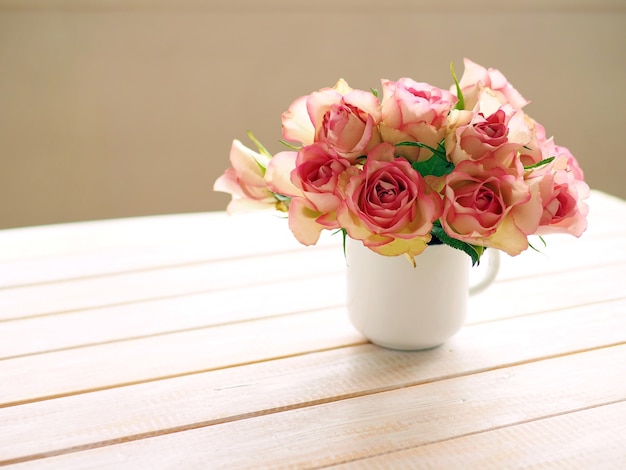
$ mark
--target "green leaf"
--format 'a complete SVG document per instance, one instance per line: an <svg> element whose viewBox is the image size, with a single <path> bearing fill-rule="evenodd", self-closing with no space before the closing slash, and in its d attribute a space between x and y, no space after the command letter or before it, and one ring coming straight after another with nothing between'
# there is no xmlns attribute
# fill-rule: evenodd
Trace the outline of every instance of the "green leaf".
<svg viewBox="0 0 626 470"><path fill-rule="evenodd" d="M475 246L449 236L445 231L442 226L435 222L431 234L441 241L443 243L451 247L462 251L469 255L472 260L472 266L478 265L485 248L480 246Z"/></svg>
<svg viewBox="0 0 626 470"><path fill-rule="evenodd" d="M251 131L247 131L247 134L250 139L254 142L258 149L259 153L260 153L270 159L273 157L272 155L260 142L252 133Z"/></svg>
<svg viewBox="0 0 626 470"><path fill-rule="evenodd" d="M403 141L394 145L399 146L409 146L423 148L430 150L433 154L428 160L413 162L411 166L423 176L433 175L436 176L442 176L451 173L454 168L454 164L447 160L445 148L443 141L439 142L437 149L421 142Z"/></svg>
<svg viewBox="0 0 626 470"><path fill-rule="evenodd" d="M338 233L342 233L342 237L343 239L342 244L343 248L344 258L346 257L346 245L347 233L346 229L341 228L331 233L334 235Z"/></svg>
<svg viewBox="0 0 626 470"><path fill-rule="evenodd" d="M379 98L379 92L378 90L374 88L370 88L371 93L377 98Z"/></svg>
<svg viewBox="0 0 626 470"><path fill-rule="evenodd" d="M458 100L457 104L455 105L455 109L462 110L465 108L464 98L457 78L455 72L453 63L451 62L450 66L451 72L454 82L456 89Z"/></svg>
<svg viewBox="0 0 626 470"><path fill-rule="evenodd" d="M269 152L256 138L251 131L247 131L248 137L254 142L258 149L253 158L260 169L263 175L265 175L267 167L272 156Z"/></svg>
<svg viewBox="0 0 626 470"><path fill-rule="evenodd" d="M538 236L539 239L542 243L544 248L548 247L546 242L542 236ZM539 253L541 253L541 251L534 246L529 242L529 247L533 250Z"/></svg>
<svg viewBox="0 0 626 470"><path fill-rule="evenodd" d="M428 145L421 142L405 141L397 143L396 142L395 146L410 146L428 149L429 150L434 154L442 152L441 151L441 146L437 149L434 148ZM444 154L445 156L445 152L444 150Z"/></svg>
<svg viewBox="0 0 626 470"><path fill-rule="evenodd" d="M290 143L286 141L281 139L282 140L279 140L280 143L293 150L299 151L302 147L303 146L298 146Z"/></svg>
<svg viewBox="0 0 626 470"><path fill-rule="evenodd" d="M279 201L284 202L290 202L292 198L290 196L286 196L279 193L273 193L275 198Z"/></svg>
<svg viewBox="0 0 626 470"><path fill-rule="evenodd" d="M423 161L413 162L411 166L423 176L423 177L431 175L438 177L446 175L452 172L454 168L454 164L446 159L435 154L427 160Z"/></svg>
<svg viewBox="0 0 626 470"><path fill-rule="evenodd" d="M552 157L547 158L540 161L532 165L526 166L525 165L524 170L528 170L535 169L539 167L543 166L553 161L556 157L552 156Z"/></svg>

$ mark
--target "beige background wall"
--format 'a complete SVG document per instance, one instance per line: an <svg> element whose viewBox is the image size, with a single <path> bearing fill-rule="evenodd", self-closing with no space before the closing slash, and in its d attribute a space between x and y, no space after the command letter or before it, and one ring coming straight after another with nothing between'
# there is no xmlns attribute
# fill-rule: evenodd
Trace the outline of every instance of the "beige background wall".
<svg viewBox="0 0 626 470"><path fill-rule="evenodd" d="M623 149L626 100L626 0L449 1L427 0L207 0L81 0L0 0L0 228L101 218L224 209L228 196L212 192L212 183L227 167L231 139L244 139L249 128L273 151L280 150L280 115L294 98L344 78L355 88L379 87L379 78L395 79L406 76L446 88L450 85L449 64L453 60L460 76L463 57L500 69L532 103L526 109L579 158L591 186L626 198L626 160Z"/></svg>

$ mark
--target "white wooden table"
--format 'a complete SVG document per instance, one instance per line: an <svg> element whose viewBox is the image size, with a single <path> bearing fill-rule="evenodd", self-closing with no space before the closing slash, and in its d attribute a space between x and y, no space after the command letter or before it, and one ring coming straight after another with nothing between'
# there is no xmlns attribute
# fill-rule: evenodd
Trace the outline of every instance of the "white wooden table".
<svg viewBox="0 0 626 470"><path fill-rule="evenodd" d="M339 238L328 236L317 247L301 248L280 219L258 215L228 217L222 213L177 215L0 230L0 465L18 469L131 468L135 469L336 468L514 468L543 466L557 468L626 468L626 202L595 191L590 200L590 227L583 237L549 236L543 255L530 251L516 258L504 257L496 284L471 300L468 324L451 341L436 349L416 353L385 350L365 342L349 324L344 307L344 262Z"/></svg>

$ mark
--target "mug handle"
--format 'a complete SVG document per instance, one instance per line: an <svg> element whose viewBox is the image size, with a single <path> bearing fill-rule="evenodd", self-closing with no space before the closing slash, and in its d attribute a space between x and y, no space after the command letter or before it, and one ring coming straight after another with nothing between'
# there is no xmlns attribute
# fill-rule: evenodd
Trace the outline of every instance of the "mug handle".
<svg viewBox="0 0 626 470"><path fill-rule="evenodd" d="M475 281L471 278L475 277L470 275L470 283L469 294L474 295L486 289L495 279L498 273L500 265L500 251L497 249L488 249L481 258L481 264L477 267L473 267L470 269L470 273L479 271L483 274Z"/></svg>

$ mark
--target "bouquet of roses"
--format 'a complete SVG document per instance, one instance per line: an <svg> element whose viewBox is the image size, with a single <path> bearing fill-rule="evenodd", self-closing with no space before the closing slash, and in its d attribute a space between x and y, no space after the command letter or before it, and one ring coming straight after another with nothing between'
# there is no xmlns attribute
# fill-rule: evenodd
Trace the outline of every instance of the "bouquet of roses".
<svg viewBox="0 0 626 470"><path fill-rule="evenodd" d="M316 244L323 229L338 231L382 255L393 256L405 254L412 262L429 244L443 243L465 251L476 264L487 246L515 256L529 247L529 236L560 232L580 236L586 228L588 187L578 162L568 149L547 138L544 128L522 110L528 103L498 70L485 68L465 58L465 70L460 80L452 73L454 84L447 90L406 78L397 81L381 80L382 92L352 89L345 80L339 80L333 88L325 88L295 100L282 116L282 142L288 149L273 156L249 133L259 151L253 151L235 139L230 152L231 167L215 182L214 190L232 194L228 212L257 208L269 208L288 213L288 226L303 245Z"/></svg>

